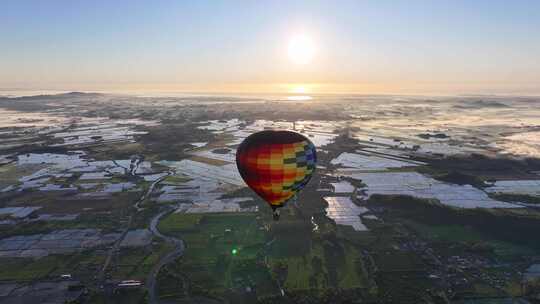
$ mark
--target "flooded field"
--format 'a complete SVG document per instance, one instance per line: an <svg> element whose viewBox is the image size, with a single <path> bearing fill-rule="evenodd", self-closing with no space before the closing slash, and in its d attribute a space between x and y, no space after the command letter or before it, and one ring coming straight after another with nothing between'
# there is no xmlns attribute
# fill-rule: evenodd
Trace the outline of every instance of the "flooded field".
<svg viewBox="0 0 540 304"><path fill-rule="evenodd" d="M342 167L360 169L358 170L374 171L388 169L393 168L412 167L424 164L423 163L406 160L400 160L390 157L377 156L372 154L343 153L342 153L337 158L333 159L330 163L334 165L341 165Z"/></svg>
<svg viewBox="0 0 540 304"><path fill-rule="evenodd" d="M99 230L91 229L72 229L70 230L62 230L56 231L46 234L41 234L22 236L16 236L0 240L0 257L42 257L51 254L63 254L87 249L110 244L116 241L121 235L117 233L102 234Z"/></svg>
<svg viewBox="0 0 540 304"><path fill-rule="evenodd" d="M227 121L212 121L204 122L209 125L200 126L201 129L211 130L217 134L225 134L232 135L235 139L227 145L237 145L247 136L255 132L267 129L273 129L290 130L295 131L305 136L313 142L318 148L332 143L337 134L334 133L345 125L339 122L319 121L298 121L290 122L262 120L256 120L250 124L246 124L246 122L235 119Z"/></svg>
<svg viewBox="0 0 540 304"><path fill-rule="evenodd" d="M240 198L224 199L216 200L205 203L184 204L180 204L179 208L174 212L181 213L206 213L239 212L258 212L258 206L246 207L240 207L239 203L248 201L252 201L253 199L248 197L244 198L238 197Z"/></svg>
<svg viewBox="0 0 540 304"><path fill-rule="evenodd" d="M485 188L486 192L498 193L517 194L523 194L535 196L540 196L540 180L513 180L511 181L496 181L491 187Z"/></svg>
<svg viewBox="0 0 540 304"><path fill-rule="evenodd" d="M351 226L354 230L359 231L367 231L368 229L362 222L361 218L359 216L370 211L367 208L359 206L353 203L349 197L325 197L326 202L328 203L328 207L326 209L326 213L328 217L334 220L337 224L342 225Z"/></svg>
<svg viewBox="0 0 540 304"><path fill-rule="evenodd" d="M441 203L452 207L463 208L522 208L522 206L514 204L499 201L489 198L486 193L470 185L457 185L438 181L415 172L401 172L399 173L357 173L351 174L351 177L359 180L366 184L366 193L368 197L374 194L387 195L406 195L414 197L429 199L437 199Z"/></svg>

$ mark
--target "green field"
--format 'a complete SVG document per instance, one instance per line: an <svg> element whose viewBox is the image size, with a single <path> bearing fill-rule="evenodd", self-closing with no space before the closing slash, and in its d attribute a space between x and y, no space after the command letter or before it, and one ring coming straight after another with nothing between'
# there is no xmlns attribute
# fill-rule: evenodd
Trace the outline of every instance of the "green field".
<svg viewBox="0 0 540 304"><path fill-rule="evenodd" d="M119 280L126 280L130 279L141 280L145 280L147 275L152 269L154 265L158 262L160 257L172 250L171 245L164 242L159 242L151 248L130 248L122 249L118 255L118 259L115 261L115 265L113 268L112 279Z"/></svg>
<svg viewBox="0 0 540 304"><path fill-rule="evenodd" d="M367 289L371 286L361 257L360 249L355 245L321 228L318 233L312 234L311 222L299 219L291 212L284 212L278 223L268 219L258 221L255 214L172 214L160 222L159 228L162 233L179 237L186 242L187 248L185 254L177 264L166 268L161 275L160 295L169 298L183 294L181 274L188 274L191 293L209 296L230 298L230 292L242 294L247 286L256 291L257 297L279 295L279 285L288 292L302 292L318 289L321 295L331 289ZM262 225L270 227L268 231Z"/></svg>
<svg viewBox="0 0 540 304"><path fill-rule="evenodd" d="M185 176L175 175L170 175L166 177L163 182L166 184L181 184L189 181L191 178Z"/></svg>
<svg viewBox="0 0 540 304"><path fill-rule="evenodd" d="M509 194L499 193L489 194L492 198L504 201L513 202L519 202L533 204L540 204L540 197L523 194L513 194L507 193Z"/></svg>
<svg viewBox="0 0 540 304"><path fill-rule="evenodd" d="M88 296L88 300L85 301L85 303L94 304L144 304L148 303L147 296L147 291L144 289L122 289L124 290L119 290L111 295L107 295L103 293L91 292Z"/></svg>
<svg viewBox="0 0 540 304"><path fill-rule="evenodd" d="M105 258L104 255L99 255L92 251L86 251L67 255L51 255L39 259L21 258L1 258L0 262L3 266L0 269L0 281L6 281L10 280L24 282L41 279L57 279L63 274L71 274L80 279L91 279L93 273L95 273L103 263Z"/></svg>
<svg viewBox="0 0 540 304"><path fill-rule="evenodd" d="M57 230L68 229L83 229L90 228L101 229L103 233L116 232L119 226L121 228L120 218L114 214L109 214L97 216L90 214L82 214L74 221L40 221L24 223L21 223L17 225L9 226L7 228L0 230L0 238L4 238L17 235L27 235L47 233Z"/></svg>
<svg viewBox="0 0 540 304"><path fill-rule="evenodd" d="M407 221L407 225L412 228L423 237L429 239L440 242L461 243L477 247L482 246L492 249L494 253L502 257L507 257L525 255L534 255L535 251L527 247L514 244L500 240L497 240L471 227L459 225L427 225L411 221Z"/></svg>
<svg viewBox="0 0 540 304"><path fill-rule="evenodd" d="M264 265L261 253L264 247L265 239L265 232L257 221L254 214L230 213L217 213L215 214L172 214L161 221L158 227L162 233L177 236L185 241L187 247L184 255L177 264L167 268L165 275L170 276L176 272L189 274L190 289L192 293L218 297L230 289L245 290L246 287L256 287L258 292L272 291L270 276ZM176 293L176 285L165 284L160 286L160 295L167 298Z"/></svg>
<svg viewBox="0 0 540 304"><path fill-rule="evenodd" d="M62 258L52 256L50 257L46 257L38 260L34 260L25 258L4 258L0 259L3 266L0 269L0 281L14 280L15 281L29 281L47 277L57 267L62 264Z"/></svg>
<svg viewBox="0 0 540 304"><path fill-rule="evenodd" d="M158 229L163 233L169 235L174 235L181 236L182 233L194 230L203 216L202 214L171 214L159 222Z"/></svg>
<svg viewBox="0 0 540 304"><path fill-rule="evenodd" d="M34 172L46 167L43 165L31 165L17 166L15 162L10 164L0 166L0 189L12 185L18 185L22 182L18 181L21 177L33 174Z"/></svg>
<svg viewBox="0 0 540 304"><path fill-rule="evenodd" d="M362 288L367 286L367 278L365 275L364 267L359 258L360 254L355 247L348 245L343 245L343 255L334 255L328 252L332 250L323 248L323 242L315 241L308 252L304 255L298 256L280 257L270 257L269 262L273 270L280 265L286 265L286 273L283 288L288 291L318 289L322 291L329 288L338 288L345 289Z"/></svg>

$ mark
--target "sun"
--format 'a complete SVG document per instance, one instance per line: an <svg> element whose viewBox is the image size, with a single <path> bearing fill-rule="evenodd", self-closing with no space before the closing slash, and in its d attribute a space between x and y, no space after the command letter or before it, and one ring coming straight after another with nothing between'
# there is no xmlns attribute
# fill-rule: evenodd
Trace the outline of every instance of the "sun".
<svg viewBox="0 0 540 304"><path fill-rule="evenodd" d="M311 37L305 34L301 34L293 36L289 42L288 47L288 55L290 60L295 64L304 65L309 63L313 61L315 54L315 45Z"/></svg>

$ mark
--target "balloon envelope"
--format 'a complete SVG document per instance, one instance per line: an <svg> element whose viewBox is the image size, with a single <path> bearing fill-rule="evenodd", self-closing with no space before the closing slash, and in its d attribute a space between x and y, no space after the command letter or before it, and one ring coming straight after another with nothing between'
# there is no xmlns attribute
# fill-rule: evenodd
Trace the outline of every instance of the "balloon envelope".
<svg viewBox="0 0 540 304"><path fill-rule="evenodd" d="M249 135L238 147L236 155L236 162L240 174L249 187L269 203L273 209L281 207L308 183L315 171L317 158L315 147L312 142L302 135L291 131L279 131L267 130Z"/></svg>

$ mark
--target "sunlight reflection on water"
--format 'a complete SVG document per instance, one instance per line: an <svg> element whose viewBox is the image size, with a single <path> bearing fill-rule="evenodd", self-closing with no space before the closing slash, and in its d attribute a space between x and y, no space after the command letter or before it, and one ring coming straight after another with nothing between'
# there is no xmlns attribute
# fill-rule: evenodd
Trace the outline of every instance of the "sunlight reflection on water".
<svg viewBox="0 0 540 304"><path fill-rule="evenodd" d="M292 101L305 101L314 99L310 96L304 95L297 95L293 96L289 96L288 95L287 100Z"/></svg>

